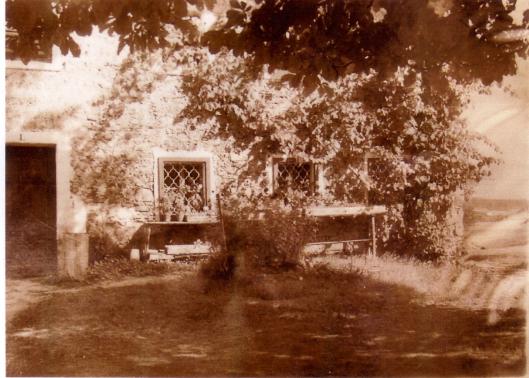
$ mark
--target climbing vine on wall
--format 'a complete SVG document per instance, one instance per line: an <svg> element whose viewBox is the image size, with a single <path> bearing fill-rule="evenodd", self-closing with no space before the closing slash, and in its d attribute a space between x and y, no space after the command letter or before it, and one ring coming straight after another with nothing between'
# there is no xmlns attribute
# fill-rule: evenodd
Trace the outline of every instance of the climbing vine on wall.
<svg viewBox="0 0 529 378"><path fill-rule="evenodd" d="M490 144L484 138L470 132L460 117L464 88L453 81L447 86L437 88L424 81L421 74L407 68L398 68L391 77L381 77L374 71L363 74L352 74L324 83L318 91L308 95L302 89L286 84L283 76L264 71L258 74L245 58L236 58L230 53L219 53L215 59L206 60L187 76L182 89L188 96L188 104L182 115L199 123L209 118L211 125L210 136L216 138L234 138L239 150L249 150L249 169L252 161L262 162L273 153L286 153L317 160L326 166L329 185L326 191L335 201L355 202L359 191L365 188L377 192L389 209L383 241L387 248L401 254L408 254L427 259L436 259L446 255L446 241L452 236L448 218L457 192L467 189L469 184L489 174L489 167L497 160L481 152L479 144ZM372 154L386 167L385 174L374 177L366 177L362 165L358 164L366 153ZM238 192L238 197L247 192L259 202L262 190L257 170L255 189Z"/></svg>
<svg viewBox="0 0 529 378"><path fill-rule="evenodd" d="M398 68L391 77L380 78L374 70L363 74L350 74L332 81L326 81L319 90L307 95L301 87L294 87L280 75L255 68L248 60L225 51L213 56L202 48L190 47L174 52L131 57L119 70L110 94L94 105L101 110L99 121L79 143L80 152L76 167L78 174L74 189L90 201L129 204L138 190L152 180L142 163L146 141L154 145L163 145L169 141L159 137L160 133L176 132L181 143L186 143L184 135L195 134L213 141L222 141L237 154L247 154L248 159L238 174L240 178L222 193L261 203L268 187L264 173L266 162L270 155L280 153L318 161L324 169L329 183L321 195L309 201L323 203L350 203L359 201L358 193L366 189L376 192L388 207L383 242L387 249L432 260L446 254L444 249L448 235L447 218L456 192L487 175L495 159L481 153L477 145L487 141L470 132L459 117L463 99L462 90L455 82L438 90L424 82L421 75L408 69ZM135 108L141 114L156 117L157 108L144 108L161 100L155 89L167 85L165 78L179 66L179 83L170 88L176 95L170 99L163 97L171 124L157 125L157 118L149 118L147 122L127 122ZM375 177L366 176L361 162L366 153L373 154L386 169L386 174ZM149 128L158 128L156 134L149 134Z"/></svg>
<svg viewBox="0 0 529 378"><path fill-rule="evenodd" d="M126 59L117 71L111 90L93 103L95 119L87 130L83 130L75 139L76 152L73 157L74 175L72 190L88 203L105 203L109 205L134 205L138 191L142 189L153 190L149 170L145 168L145 145L141 143L145 126L126 113L127 107L134 110L152 91L153 85L163 77L161 70L152 69L148 64L153 59L147 60L147 54L135 54Z"/></svg>

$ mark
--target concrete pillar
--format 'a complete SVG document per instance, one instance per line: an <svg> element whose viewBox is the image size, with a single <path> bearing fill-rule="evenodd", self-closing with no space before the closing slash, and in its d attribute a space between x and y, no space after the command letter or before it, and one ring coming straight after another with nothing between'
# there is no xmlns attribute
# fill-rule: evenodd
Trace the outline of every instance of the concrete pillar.
<svg viewBox="0 0 529 378"><path fill-rule="evenodd" d="M84 276L88 267L89 257L89 236L85 233L64 233L58 241L57 249L58 251L58 273L60 277L79 278Z"/></svg>

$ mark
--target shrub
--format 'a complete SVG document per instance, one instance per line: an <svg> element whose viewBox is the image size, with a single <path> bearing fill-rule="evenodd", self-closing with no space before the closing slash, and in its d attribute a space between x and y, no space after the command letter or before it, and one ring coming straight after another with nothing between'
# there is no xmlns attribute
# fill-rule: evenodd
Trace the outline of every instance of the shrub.
<svg viewBox="0 0 529 378"><path fill-rule="evenodd" d="M208 257L200 266L199 272L204 278L212 280L227 280L231 279L234 273L236 267L235 260L235 256L226 252L215 252Z"/></svg>
<svg viewBox="0 0 529 378"><path fill-rule="evenodd" d="M242 283L249 278L260 272L276 272L296 269L302 267L301 259L303 247L310 239L316 230L316 222L305 215L301 206L294 206L286 207L272 201L263 206L263 210L257 209L253 206L242 206L236 202L231 202L227 208L231 209L230 214L224 217L227 250L212 254L201 264L200 271L201 276L212 281L227 281L234 277L237 269L237 279Z"/></svg>
<svg viewBox="0 0 529 378"><path fill-rule="evenodd" d="M305 215L301 206L285 208L276 204L272 204L261 211L248 212L247 210L239 210L231 214L226 223L227 245L230 251L241 254L245 268L271 270L275 271L295 269L301 267L301 258L304 246L310 239L316 231L316 222Z"/></svg>

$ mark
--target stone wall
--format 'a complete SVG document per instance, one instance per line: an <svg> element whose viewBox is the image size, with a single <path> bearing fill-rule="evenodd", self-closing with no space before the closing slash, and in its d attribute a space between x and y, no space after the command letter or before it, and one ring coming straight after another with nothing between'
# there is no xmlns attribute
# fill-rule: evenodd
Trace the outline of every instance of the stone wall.
<svg viewBox="0 0 529 378"><path fill-rule="evenodd" d="M21 133L35 135L44 132L54 132L68 153L62 156L62 166L67 166L59 172L67 194L60 198L58 217L70 221L71 227L60 231L64 233L83 233L87 231L93 235L105 235L114 247L125 247L144 222L155 220L156 183L157 179L156 158L160 152L201 151L211 154L216 190L229 186L239 178L239 173L247 161L245 154L235 153L231 141L205 139L209 124L190 125L177 117L185 104L185 99L180 90L181 77L177 70L167 70L160 61L141 72L138 80L146 81L145 90L125 90L116 83L119 66L125 56L116 56L116 41L97 34L86 40L82 57L78 59L57 55L58 62L53 70L23 70L6 68L6 127L12 141ZM462 201L457 201L448 227L453 227L454 245L450 249L457 248L462 237ZM129 101L130 95L136 99Z"/></svg>
<svg viewBox="0 0 529 378"><path fill-rule="evenodd" d="M180 78L179 74L169 74L162 80L153 80L155 86L138 101L125 103L120 115L109 120L108 113L123 105L112 100L116 87L115 79L124 56L115 56L115 41L100 34L86 40L82 57L76 58L55 54L53 67L19 69L6 66L6 127L8 143L40 143L38 136L52 133L69 152L61 158L58 177L68 189L68 194L59 198L59 219L68 219L72 224L58 232L58 239L63 234L88 231L93 234L105 233L117 247L126 246L143 222L155 220L155 183L157 179L156 157L160 152L199 151L210 153L217 188L236 179L236 171L244 162L244 156L232 153L228 142L217 140L206 141L203 137L208 125L190 130L184 122L174 122L185 102L179 90ZM51 143L47 137L43 143Z"/></svg>

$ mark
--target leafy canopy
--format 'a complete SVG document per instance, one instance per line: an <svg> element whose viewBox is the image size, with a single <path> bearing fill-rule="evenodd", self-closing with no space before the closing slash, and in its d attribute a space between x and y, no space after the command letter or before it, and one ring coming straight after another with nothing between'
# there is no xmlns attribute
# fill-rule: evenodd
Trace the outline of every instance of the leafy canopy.
<svg viewBox="0 0 529 378"><path fill-rule="evenodd" d="M197 37L197 30L191 16L207 6L212 7L212 0L84 0L6 0L6 27L17 32L17 38L11 41L8 47L16 51L23 61L27 62L33 58L35 50L49 48L54 45L59 46L63 54L71 53L79 57L81 50L74 36L89 36L95 27L110 34L117 34L119 38L118 52L126 46L133 52L159 49L170 45L170 26L182 31L190 41Z"/></svg>
<svg viewBox="0 0 529 378"><path fill-rule="evenodd" d="M456 191L465 190L470 182L477 181L489 174L489 168L496 160L482 153L479 143L488 143L484 138L469 131L459 116L464 87L449 79L449 90L433 88L422 79L422 75L407 67L398 69L389 77L373 71L358 74L352 73L325 83L326 91L308 95L280 80L279 75L262 72L254 77L253 61L222 51L212 60L205 53L180 51L178 64L189 68L183 78L183 90L189 100L180 118L192 127L207 123L211 138L222 138L248 154L248 165L240 173L238 185L225 194L255 204L263 203L268 196L265 173L267 158L271 155L294 156L319 163L327 180L318 196L304 199L309 202L332 205L363 202L366 187L374 201L387 206L389 213L383 234L385 247L399 253L406 252L422 258L437 258L445 253L446 243L453 239L452 229L446 224ZM377 165L367 177L362 158L369 154L376 158Z"/></svg>
<svg viewBox="0 0 529 378"><path fill-rule="evenodd" d="M335 0L265 0L252 3L233 0L223 9L217 5L214 12L225 15L207 33L200 33L195 17L199 12L214 5L195 0L144 1L140 0L7 0L7 26L18 31L18 38L11 42L25 62L31 59L33 50L39 46L58 45L63 53L80 54L74 35L89 35L94 25L119 35L120 49L127 45L131 51L151 51L165 47L182 48L182 40L171 46L171 27L185 35L183 43L194 46L182 49L176 62L189 72L182 85L189 102L183 114L190 126L207 120L212 136L225 138L250 154L246 174L256 178L257 187L246 187L250 197L261 190L264 157L275 152L310 156L327 164L330 181L328 191L335 198L350 202L360 186L371 186L388 205L389 215L384 234L388 246L410 252L426 258L442 255L447 240L454 238L445 222L455 191L484 176L493 160L481 154L475 146L476 137L469 133L459 118L463 98L458 85L481 81L486 85L516 71L516 56L527 56L528 46L522 40L504 44L495 42L494 35L500 31L528 26L528 16L523 25L515 25L510 15L516 1L478 0ZM356 160L368 151L375 151L386 168L374 181L364 178ZM204 50L218 54L213 60Z"/></svg>
<svg viewBox="0 0 529 378"><path fill-rule="evenodd" d="M209 47L213 53L225 47L238 54L250 53L258 65L266 64L272 69L284 69L292 73L284 79L295 85L301 82L309 89L315 88L323 79L332 80L351 72L365 72L371 69L391 74L397 66L411 65L435 82L443 75L443 66L448 65L452 76L460 80L482 79L487 84L515 71L515 54L527 55L527 43L520 41L504 44L493 43L493 37L497 32L528 25L515 25L509 14L515 7L515 0L432 0L428 1L408 0L256 0L252 2L230 0L229 5L222 1L202 0L6 0L6 27L18 31L18 37L8 43L26 63L34 56L34 49L58 45L64 55L70 52L75 56L80 55L80 48L75 39L76 35L85 36L91 34L94 26L119 36L119 50L126 46L132 51L150 51L171 45L170 31L176 29L186 35L186 43L200 43ZM222 16L212 30L201 36L195 18L206 9L214 9L215 13Z"/></svg>

